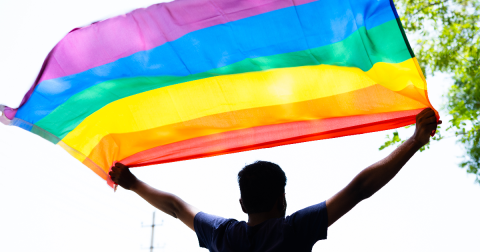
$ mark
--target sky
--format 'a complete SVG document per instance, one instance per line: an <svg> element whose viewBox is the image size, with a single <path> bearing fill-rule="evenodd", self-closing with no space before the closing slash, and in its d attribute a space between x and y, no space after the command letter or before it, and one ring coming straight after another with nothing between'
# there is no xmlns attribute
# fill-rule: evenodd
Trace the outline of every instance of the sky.
<svg viewBox="0 0 480 252"><path fill-rule="evenodd" d="M150 228L141 226L151 224L154 208L132 192L120 189L115 194L104 181L58 146L19 128L0 125L0 251L34 251L38 252L73 251L106 251L125 252L146 251L150 244ZM430 150L415 155L395 178L375 195L361 203L329 228L327 240L317 242L312 251L478 251L478 236L480 204L480 185L474 183L474 178L457 166L464 151L453 136L433 144ZM267 160L277 163L285 170L287 177L286 195L288 204L287 215L303 208L326 200L345 186L358 172L389 154L394 148L378 151L388 131L284 146L220 156L131 169L137 177L155 187L175 194L204 212L240 220L247 220L238 203L239 193L236 176L243 166L256 160ZM85 0L81 1L63 0L24 1L2 0L0 6L0 104L16 108L36 77L47 54L60 39L74 28L159 2L147 0L126 1L122 0ZM156 211L157 223L164 223L156 227L154 245L159 247L157 251L208 251L199 247L195 233L174 218ZM440 109L445 101L443 96L451 83L449 75L439 74L428 78L429 97L434 107ZM411 130L400 130L403 137L411 136ZM446 113L441 110L442 120L448 120Z"/></svg>

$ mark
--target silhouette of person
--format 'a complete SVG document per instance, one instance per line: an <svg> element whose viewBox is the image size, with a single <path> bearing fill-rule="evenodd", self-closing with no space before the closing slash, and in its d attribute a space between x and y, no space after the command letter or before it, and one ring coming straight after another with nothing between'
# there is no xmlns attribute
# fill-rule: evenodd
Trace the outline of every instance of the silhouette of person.
<svg viewBox="0 0 480 252"><path fill-rule="evenodd" d="M313 246L318 240L326 239L328 227L334 223L361 201L370 197L392 179L412 156L423 146L429 142L431 132L437 128L437 121L433 109L428 108L417 114L415 134L411 137L385 158L361 171L348 185L332 197L321 203L305 208L285 217L287 205L285 195L286 176L282 169L277 165L271 162L259 161L244 167L238 174L238 181L241 193L240 204L242 209L248 216L248 222L234 220L220 217L201 212L175 195L155 189L135 177L125 165L118 163L113 167L110 175L113 181L127 190L132 190L155 207L172 216L179 219L197 234L200 246L217 252L244 251L254 252L267 251L311 251Z"/></svg>

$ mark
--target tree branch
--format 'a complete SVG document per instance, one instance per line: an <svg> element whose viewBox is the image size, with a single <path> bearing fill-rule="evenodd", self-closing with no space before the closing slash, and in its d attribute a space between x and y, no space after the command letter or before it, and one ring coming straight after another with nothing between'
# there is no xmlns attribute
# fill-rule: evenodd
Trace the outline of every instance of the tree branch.
<svg viewBox="0 0 480 252"><path fill-rule="evenodd" d="M440 2L431 3L427 5L420 9L419 9L414 13L411 15L415 15L424 10L427 8L443 3L442 1L438 1Z"/></svg>

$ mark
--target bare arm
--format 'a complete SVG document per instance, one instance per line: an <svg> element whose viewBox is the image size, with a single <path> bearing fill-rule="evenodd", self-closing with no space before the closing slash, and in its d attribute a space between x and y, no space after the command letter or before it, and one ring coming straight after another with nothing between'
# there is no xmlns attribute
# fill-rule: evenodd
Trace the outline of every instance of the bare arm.
<svg viewBox="0 0 480 252"><path fill-rule="evenodd" d="M139 180L131 173L128 167L118 162L112 169L110 175L113 181L127 190L132 190L156 208L172 216L181 220L187 226L194 231L194 217L199 211L194 207L185 202L174 194L169 193L158 190Z"/></svg>
<svg viewBox="0 0 480 252"><path fill-rule="evenodd" d="M350 210L361 201L371 196L391 180L414 154L424 145L428 143L432 130L436 129L437 125L435 114L432 109L426 109L417 115L416 122L416 129L414 135L401 145L387 157L361 171L346 187L329 199L327 201L328 225L331 225Z"/></svg>

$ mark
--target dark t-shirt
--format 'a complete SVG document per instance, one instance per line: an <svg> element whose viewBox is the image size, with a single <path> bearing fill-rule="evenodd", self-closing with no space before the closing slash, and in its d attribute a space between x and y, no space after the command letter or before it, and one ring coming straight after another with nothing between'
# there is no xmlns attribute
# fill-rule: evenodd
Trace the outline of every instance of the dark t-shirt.
<svg viewBox="0 0 480 252"><path fill-rule="evenodd" d="M308 207L284 218L271 219L264 222L253 227L248 226L245 221L239 222L234 219L228 219L200 212L194 217L194 227L201 247L207 248L212 252L270 252L293 251L298 252L307 251L311 251L314 244L319 240L326 239L328 225L326 203L322 203Z"/></svg>

